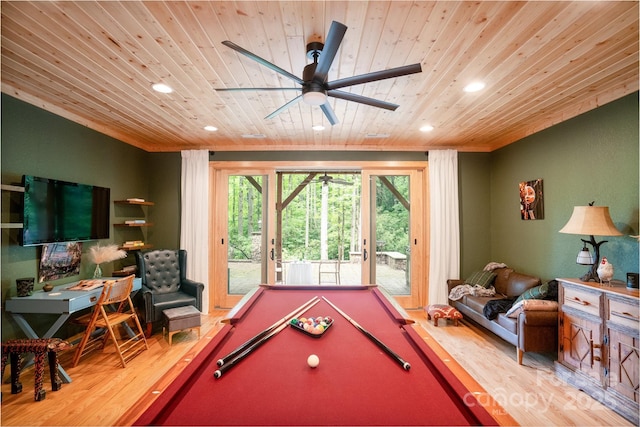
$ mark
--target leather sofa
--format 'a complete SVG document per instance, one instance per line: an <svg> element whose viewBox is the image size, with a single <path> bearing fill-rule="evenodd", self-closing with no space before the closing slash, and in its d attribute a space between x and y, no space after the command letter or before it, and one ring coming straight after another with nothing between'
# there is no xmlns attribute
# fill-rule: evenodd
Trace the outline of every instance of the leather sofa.
<svg viewBox="0 0 640 427"><path fill-rule="evenodd" d="M496 277L493 283L496 292L495 296L481 296L465 295L457 301L449 300L450 305L454 307L467 318L482 326L516 347L517 361L521 366L524 352L557 352L557 328L558 318L557 311L521 311L515 318L507 317L506 313L499 313L495 319L489 320L484 314L484 307L491 300L510 298L516 298L526 292L541 285L541 280L537 277L519 273L510 268L499 268L494 270ZM464 284L464 280L449 279L447 283L449 292L456 286Z"/></svg>

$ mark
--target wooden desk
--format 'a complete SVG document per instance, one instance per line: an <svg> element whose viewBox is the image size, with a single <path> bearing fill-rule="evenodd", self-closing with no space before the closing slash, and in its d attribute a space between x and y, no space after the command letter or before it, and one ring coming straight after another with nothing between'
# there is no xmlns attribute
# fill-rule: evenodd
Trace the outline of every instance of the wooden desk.
<svg viewBox="0 0 640 427"><path fill-rule="evenodd" d="M51 338L70 317L74 313L92 306L96 304L102 291L102 286L88 291L71 291L67 289L79 283L76 282L55 286L51 292L35 291L31 296L23 297L11 297L6 300L6 311L10 313L20 328L28 338ZM57 319L42 336L38 335L26 319L23 314L58 314ZM64 382L71 382L71 377L59 366L60 374ZM141 278L134 278L133 292L141 290ZM104 281L119 279L117 278L103 278Z"/></svg>

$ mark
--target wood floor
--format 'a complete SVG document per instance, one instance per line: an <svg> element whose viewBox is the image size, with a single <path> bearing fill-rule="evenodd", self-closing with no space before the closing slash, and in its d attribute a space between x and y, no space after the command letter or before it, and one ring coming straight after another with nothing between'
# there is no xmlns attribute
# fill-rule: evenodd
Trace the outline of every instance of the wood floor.
<svg viewBox="0 0 640 427"><path fill-rule="evenodd" d="M138 356L124 369L119 365L117 357L109 351L89 355L75 368L66 369L73 379L72 383L64 384L59 392L51 392L48 374L45 378L46 400L39 402L33 401L33 369L28 369L22 374L23 393L11 396L9 383L3 382L0 426L99 426L128 425L145 406L137 402L145 401L154 390L162 390L209 341L221 327L219 321L227 312L217 311L203 317L203 325L199 342L195 332L175 334L172 347L158 332L149 341L150 349ZM517 365L513 346L471 324L463 323L457 327L441 321L437 328L427 321L423 311L411 311L410 315L417 323L420 334L445 358L449 357L467 371L459 373L480 384L507 413L502 419L513 419L516 423L526 426L555 425L604 426L631 426L627 421L585 394L557 380L553 372L553 355L524 354L524 366ZM73 350L60 355L62 366L70 366ZM5 382L9 375L7 368Z"/></svg>

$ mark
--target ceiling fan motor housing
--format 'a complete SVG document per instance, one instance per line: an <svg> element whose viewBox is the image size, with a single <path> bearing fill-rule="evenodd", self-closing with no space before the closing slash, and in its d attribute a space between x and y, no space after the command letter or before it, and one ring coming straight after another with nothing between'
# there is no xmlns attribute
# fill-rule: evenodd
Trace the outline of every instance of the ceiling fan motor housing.
<svg viewBox="0 0 640 427"><path fill-rule="evenodd" d="M313 60L316 62L324 47L324 44L321 42L309 42L306 47L307 53L306 55L308 59Z"/></svg>

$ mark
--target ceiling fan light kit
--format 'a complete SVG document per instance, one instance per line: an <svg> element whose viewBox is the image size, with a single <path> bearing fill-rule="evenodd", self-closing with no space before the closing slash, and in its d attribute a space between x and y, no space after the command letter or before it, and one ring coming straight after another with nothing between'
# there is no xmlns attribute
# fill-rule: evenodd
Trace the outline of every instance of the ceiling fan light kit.
<svg viewBox="0 0 640 427"><path fill-rule="evenodd" d="M302 93L267 116L267 119L273 118L301 100L306 104L320 107L330 124L334 125L338 123L338 119L328 101L328 97L336 98L394 111L399 105L336 89L422 72L420 63L365 74L341 79L331 82L327 81L328 73L342 41L347 29L345 25L333 20L324 43L318 42L307 43L307 57L314 61L304 67L302 79L230 41L222 41L224 45L274 71L290 79L299 84L301 88L219 88L214 90L222 91L273 90L300 90Z"/></svg>

